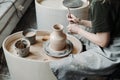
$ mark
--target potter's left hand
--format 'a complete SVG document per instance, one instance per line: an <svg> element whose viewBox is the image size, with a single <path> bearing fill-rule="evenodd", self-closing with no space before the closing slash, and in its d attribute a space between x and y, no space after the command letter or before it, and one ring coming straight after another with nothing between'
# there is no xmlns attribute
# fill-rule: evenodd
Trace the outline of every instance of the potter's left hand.
<svg viewBox="0 0 120 80"><path fill-rule="evenodd" d="M79 30L80 29L78 24L69 24L68 27L68 31L72 33L78 34Z"/></svg>

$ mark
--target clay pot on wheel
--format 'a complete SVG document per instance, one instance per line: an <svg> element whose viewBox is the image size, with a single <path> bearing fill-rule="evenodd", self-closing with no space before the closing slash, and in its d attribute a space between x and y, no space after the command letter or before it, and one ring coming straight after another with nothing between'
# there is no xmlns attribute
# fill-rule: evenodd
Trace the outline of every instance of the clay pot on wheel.
<svg viewBox="0 0 120 80"><path fill-rule="evenodd" d="M52 28L53 28L53 31L50 35L50 48L56 51L60 51L64 49L65 49L66 45L66 35L63 31L63 25L59 24L55 24Z"/></svg>

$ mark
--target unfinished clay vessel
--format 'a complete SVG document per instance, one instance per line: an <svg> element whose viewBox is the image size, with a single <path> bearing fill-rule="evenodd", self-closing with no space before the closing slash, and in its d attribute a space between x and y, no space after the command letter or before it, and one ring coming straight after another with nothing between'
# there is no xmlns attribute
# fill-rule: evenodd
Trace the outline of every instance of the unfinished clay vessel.
<svg viewBox="0 0 120 80"><path fill-rule="evenodd" d="M64 49L65 49L66 45L66 35L63 31L63 25L59 24L55 24L52 28L53 28L53 31L50 35L50 48L56 51L60 51Z"/></svg>

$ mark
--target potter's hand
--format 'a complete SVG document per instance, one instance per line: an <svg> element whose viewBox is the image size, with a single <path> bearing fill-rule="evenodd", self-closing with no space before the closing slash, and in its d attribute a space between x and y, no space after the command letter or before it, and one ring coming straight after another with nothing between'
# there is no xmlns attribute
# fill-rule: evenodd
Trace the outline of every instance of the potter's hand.
<svg viewBox="0 0 120 80"><path fill-rule="evenodd" d="M69 24L67 28L68 28L68 32L69 32L73 33L78 34L79 30L80 29L78 24Z"/></svg>
<svg viewBox="0 0 120 80"><path fill-rule="evenodd" d="M73 14L68 14L67 17L68 21L73 24L79 24L80 23L80 19L75 17Z"/></svg>

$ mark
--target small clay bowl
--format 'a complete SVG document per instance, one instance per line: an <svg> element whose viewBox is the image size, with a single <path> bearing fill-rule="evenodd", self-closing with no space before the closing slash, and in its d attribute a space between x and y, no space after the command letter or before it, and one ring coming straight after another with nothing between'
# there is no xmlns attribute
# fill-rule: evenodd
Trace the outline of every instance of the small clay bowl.
<svg viewBox="0 0 120 80"><path fill-rule="evenodd" d="M29 40L31 45L32 45L36 43L36 30L34 29L27 29L23 31L22 34L24 37L25 38Z"/></svg>
<svg viewBox="0 0 120 80"><path fill-rule="evenodd" d="M23 38L19 39L16 41L14 47L15 45L15 49L17 53L20 57L27 57L28 56L30 52L29 53L30 48L30 44L29 40L25 39L21 39Z"/></svg>

